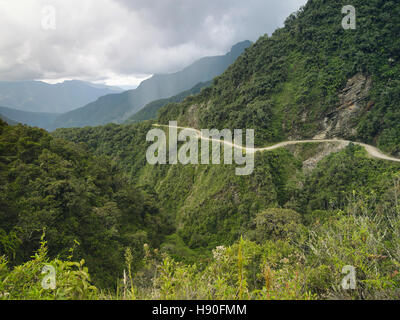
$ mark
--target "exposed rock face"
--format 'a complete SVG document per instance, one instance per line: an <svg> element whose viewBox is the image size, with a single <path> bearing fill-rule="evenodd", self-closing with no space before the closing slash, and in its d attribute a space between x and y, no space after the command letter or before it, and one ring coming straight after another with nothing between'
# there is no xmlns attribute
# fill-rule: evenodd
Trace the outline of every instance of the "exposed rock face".
<svg viewBox="0 0 400 320"><path fill-rule="evenodd" d="M371 79L360 73L354 76L353 78L349 79L345 88L339 96L341 104L340 108L344 108L353 106L354 104L363 102L366 98L371 87Z"/></svg>
<svg viewBox="0 0 400 320"><path fill-rule="evenodd" d="M328 138L335 137L350 138L356 135L356 130L357 120L362 112L373 107L373 102L368 100L368 94L372 84L371 78L366 76L360 73L349 79L346 86L339 95L340 103L336 110L329 114L327 116L324 120L323 127L323 131L314 138Z"/></svg>

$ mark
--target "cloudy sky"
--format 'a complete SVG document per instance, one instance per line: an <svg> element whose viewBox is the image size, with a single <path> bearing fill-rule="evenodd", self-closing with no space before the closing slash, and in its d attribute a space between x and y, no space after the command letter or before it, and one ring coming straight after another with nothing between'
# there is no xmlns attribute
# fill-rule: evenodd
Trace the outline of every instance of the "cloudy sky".
<svg viewBox="0 0 400 320"><path fill-rule="evenodd" d="M282 26L286 17L306 3L307 0L137 0L0 0L0 80L7 81L40 79L55 83L65 79L77 79L122 86L136 86L142 80L152 74L177 71L203 56L225 54L233 44L246 39L254 41L260 36L266 33L270 34L278 27Z"/></svg>

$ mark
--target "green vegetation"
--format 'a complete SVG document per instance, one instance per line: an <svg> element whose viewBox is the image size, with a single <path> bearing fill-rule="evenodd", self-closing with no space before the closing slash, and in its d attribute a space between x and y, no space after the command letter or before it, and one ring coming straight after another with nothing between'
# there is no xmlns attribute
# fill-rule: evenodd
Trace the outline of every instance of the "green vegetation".
<svg viewBox="0 0 400 320"><path fill-rule="evenodd" d="M31 261L12 269L7 268L6 261L0 261L0 298L7 299L216 299L260 299L264 300L293 299L400 299L399 251L400 213L398 205L385 210L382 215L375 215L366 204L358 199L348 204L348 209L327 211L323 220L316 218L306 227L297 221L290 225L296 233L276 238L276 234L265 233L265 237L261 242L241 239L229 247L219 246L214 249L207 261L199 262L188 265L177 261L166 254L144 246L145 254L142 263L145 267L136 273L132 273L130 268L132 261L131 250L126 250L126 277L120 280L117 290L113 292L102 290L91 285L87 269L83 267L84 261L78 263L70 261L49 260L47 256L45 242ZM40 286L42 266L52 264L57 271L57 290L45 290ZM342 268L347 265L355 266L357 273L357 286L355 290L343 290L340 285L343 278ZM275 218L280 221L279 209L264 213L273 224Z"/></svg>
<svg viewBox="0 0 400 320"><path fill-rule="evenodd" d="M200 128L254 128L256 132L256 144L261 146L274 142L286 140L290 137L309 138L324 130L323 124L325 119L341 111L339 95L349 79L360 73L372 79L372 88L360 102L356 96L353 102L361 108L350 124L356 131L348 130L342 133L342 137L361 140L370 143L375 143L382 149L394 154L400 154L400 115L398 106L400 101L400 68L399 59L400 7L396 1L371 0L367 2L360 0L353 1L352 5L357 8L357 30L343 30L341 22L343 16L340 11L347 1L335 1L311 0L298 12L293 14L286 20L284 28L276 30L272 36L265 35L243 53L227 71L215 79L213 85L205 90L198 96L188 99L183 103L162 108L159 121L166 124L170 119L179 120L180 124Z"/></svg>
<svg viewBox="0 0 400 320"><path fill-rule="evenodd" d="M151 122L145 122L138 125L111 125L96 128L66 129L57 130L53 135L79 143L86 143L94 153L107 155L118 162L125 172L129 173L132 182L144 189L156 194L160 205L176 227L176 234L172 237L168 237L163 245L174 258L190 262L219 245L229 245L251 229L257 215L260 223L265 217L260 216L263 210L280 207L294 210L302 214L305 220L317 210L343 209L354 191L370 196L372 202L382 203L393 183L393 177L400 168L399 164L367 158L365 150L352 144L341 152L332 154L318 164L317 168L309 174L303 173L303 161L318 154L318 148L314 144L297 146L297 152L291 152L286 149L279 149L272 152L256 153L255 168L253 175L241 177L235 175L235 167L228 165L174 165L170 166L164 165L151 166L146 163L145 151L149 145L145 140L146 133L152 128ZM282 220L281 225L290 225L290 221Z"/></svg>
<svg viewBox="0 0 400 320"><path fill-rule="evenodd" d="M43 231L46 230L46 238L49 242L49 254L53 257L65 257L75 242L80 243L75 252L79 259L84 258L91 269L93 276L101 285L115 285L114 273L122 268L124 246L133 246L139 258L144 243L156 244L160 242L166 225L159 210L156 206L157 202L149 194L135 188L126 181L117 165L104 157L93 157L84 147L53 138L46 131L20 125L12 127L0 121L0 254L6 254L10 264L15 265L26 261L36 249Z"/></svg>
<svg viewBox="0 0 400 320"><path fill-rule="evenodd" d="M400 164L369 158L364 149L353 144L339 151L325 153L329 145L305 144L256 154L254 173L248 176L236 176L234 165L148 165L146 159L146 135L153 125L179 119L179 124L200 128L255 128L258 146L292 138L312 137L327 129L323 123L341 115L342 110L340 94L350 79L359 73L372 80L368 95L360 101L350 101L359 106L359 112L351 115L342 137L376 144L388 152L398 154L400 150L399 73L399 7L395 1L354 1L358 17L357 30L345 31L341 26L343 1L310 0L305 7L287 19L284 27L270 36L264 36L249 49L223 74L197 96L188 96L182 103L170 103L161 109L157 120L125 125L110 124L94 128L60 129L50 135L44 131L19 125L12 127L0 122L0 259L0 298L9 299L287 299L400 299ZM55 290L45 291L40 287L41 271L45 264L53 265L59 275L60 286ZM357 274L357 289L342 290L343 266L354 266ZM315 167L307 168L307 161L315 162Z"/></svg>

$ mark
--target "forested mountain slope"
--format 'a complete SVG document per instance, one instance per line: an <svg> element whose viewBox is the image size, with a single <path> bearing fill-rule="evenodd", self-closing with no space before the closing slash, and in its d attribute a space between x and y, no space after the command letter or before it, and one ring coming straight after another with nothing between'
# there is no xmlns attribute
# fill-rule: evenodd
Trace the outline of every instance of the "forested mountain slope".
<svg viewBox="0 0 400 320"><path fill-rule="evenodd" d="M392 176L400 170L400 164L388 161L369 159L366 152L360 147L351 145L339 154L321 162L320 155L328 156L331 152L336 150L334 144L330 146L314 144L294 146L256 154L254 172L251 176L239 177L235 175L235 165L148 165L146 159L146 150L149 145L146 141L146 133L153 128L151 121L138 124L126 125L111 124L103 127L74 129L58 129L53 135L78 143L85 143L95 153L110 156L127 172L134 183L149 190L153 190L158 196L160 206L166 210L177 228L177 238L170 238L167 247L179 258L187 257L188 252L182 248L186 247L202 251L206 248L210 249L222 243L227 245L250 228L251 224L257 213L267 208L283 207L294 209L305 217L317 210L344 209L351 193L356 189L361 195L375 194L375 200L380 202L393 186ZM317 167L308 174L306 168L310 162L315 162ZM189 257L196 259L193 252Z"/></svg>
<svg viewBox="0 0 400 320"><path fill-rule="evenodd" d="M399 53L396 49L399 43L396 33L400 25L395 23L399 6L395 1L356 1L358 21L357 30L344 30L341 23L343 2L312 0L297 13L288 17L284 28L278 30L270 37L265 35L241 55L233 65L198 95L186 98L182 103L169 104L162 109L156 122L163 123L176 119L180 125L200 128L250 128L255 129L256 145L261 146L278 141L319 137L337 137L374 143L387 152L398 153L399 129L398 113ZM392 186L392 177L399 169L398 164L369 159L362 148L352 146L323 162L309 175L304 173L305 163L319 157L323 147L301 146L294 149L294 154L283 149L256 155L256 171L249 177L235 177L232 166L151 166L146 163L145 153L149 143L145 142L146 133L152 128L150 121L137 125L122 126L112 125L96 128L57 130L54 135L77 142L86 142L94 152L111 156L129 173L136 184L147 186L159 195L161 206L174 216L178 236L169 247L183 252L182 243L192 249L211 248L219 243L230 243L249 228L257 213L265 208L276 207L292 208L307 217L317 210L345 209L351 192L358 190L363 194L375 193L381 201ZM321 184L318 189L313 189L318 180Z"/></svg>
<svg viewBox="0 0 400 320"><path fill-rule="evenodd" d="M6 254L11 264L21 263L30 258L39 245L40 239L44 232L49 244L49 253L51 257L59 256L65 259L71 254L69 250L75 247L74 258L85 259L92 272L97 283L102 285L115 286L115 273L121 273L125 246L131 246L139 256L144 243L159 243L162 238L163 230L169 229L156 205L157 201L143 191L135 188L124 179L123 174L115 163L104 157L94 157L82 146L54 138L43 130L20 125L10 127L0 119L0 254Z"/></svg>
<svg viewBox="0 0 400 320"><path fill-rule="evenodd" d="M201 129L208 128L255 129L257 147L278 141L319 137L337 137L368 142L398 156L400 139L399 98L399 5L397 1L352 1L357 10L357 30L343 30L341 22L344 1L309 0L305 7L288 18L284 28L278 30L270 37L265 35L241 55L233 65L198 95L187 97L183 102L165 105L157 120L127 125L108 124L104 126L57 130L52 134L54 145L46 143L38 160L31 160L37 147L27 137L8 147L7 140L16 135L50 138L43 132L19 126L15 129L5 126L1 176L5 191L0 193L1 208L16 207L0 226L5 230L2 243L14 245L21 238L6 222L16 221L26 204L18 190L36 183L58 182L52 184L39 197L35 192L42 189L35 186L23 193L29 195L27 209L22 217L35 213L29 222L47 216L34 208L35 203L49 202L50 212L61 210L60 220L85 212L92 218L92 200L102 213L100 219L83 225L81 234L75 231L80 217L63 227L84 242L95 241L95 247L86 246L88 257L97 245L115 246L115 251L100 247L96 253L102 260L100 267L110 270L115 267L113 253L121 251L119 246L135 248L140 256L133 282L138 291L131 291L130 298L169 299L399 299L400 275L398 271L400 260L400 211L398 202L400 191L400 163L370 158L362 147L351 144L342 150L333 143L297 145L256 154L254 173L248 176L236 176L234 165L149 165L146 160L146 136L155 124L178 120L179 125ZM144 203L152 214L127 214L138 219L128 225L127 240L124 233L112 233L106 226L112 226L115 206L122 212L131 205L139 211ZM357 270L357 290L341 290L342 268L351 265ZM46 160L48 152L55 153L62 165L61 173L53 171ZM65 191L57 193L59 183L73 190L71 197ZM119 198L117 186L134 189ZM30 170L39 175L37 179L25 179ZM112 181L120 179L119 170L128 181L119 184ZM48 240L57 246L59 239L54 237ZM11 226L24 227L23 223L12 222ZM65 183L65 170L72 175ZM144 198L130 199L133 194ZM92 223L97 232L92 236ZM12 170L22 165L24 170ZM52 204L60 200L61 206Z"/></svg>
<svg viewBox="0 0 400 320"><path fill-rule="evenodd" d="M348 3L342 1L310 0L300 11L290 16L285 23L285 27L274 32L272 36L264 35L252 46L223 74L215 80L213 85L194 99L164 109L161 113L160 120L166 123L170 120L179 120L181 125L199 128L252 128L256 130L256 144L260 146L267 143L293 139L335 136L372 143L393 154L400 154L400 38L400 7L397 1L372 0L367 2L358 0L351 3L356 9L356 29L344 30L342 26L342 7Z"/></svg>

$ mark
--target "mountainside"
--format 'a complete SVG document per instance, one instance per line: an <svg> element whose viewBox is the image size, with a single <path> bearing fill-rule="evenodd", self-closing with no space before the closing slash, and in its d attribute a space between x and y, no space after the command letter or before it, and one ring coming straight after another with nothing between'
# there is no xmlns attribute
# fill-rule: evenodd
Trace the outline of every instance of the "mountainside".
<svg viewBox="0 0 400 320"><path fill-rule="evenodd" d="M64 113L80 107L95 100L100 97L107 94L121 92L120 88L100 86L86 82L74 80L56 84L50 84L38 81L30 81L10 82L0 81L0 105L2 105L24 111L33 112L58 113Z"/></svg>
<svg viewBox="0 0 400 320"><path fill-rule="evenodd" d="M31 112L18 110L4 107L0 107L0 114L1 114L8 118L16 123L26 124L31 126L43 128L47 128L56 118L60 116L60 114L52 113ZM8 121L5 122L9 123Z"/></svg>
<svg viewBox="0 0 400 320"><path fill-rule="evenodd" d="M256 144L261 145L284 140L319 137L339 137L371 143L392 154L400 155L400 37L400 7L398 1L352 1L357 10L357 29L344 30L342 26L343 15L341 11L346 1L334 1L311 0L298 12L287 19L284 28L276 30L272 36L264 35L252 46L223 74L214 80L214 84L194 99L165 108L160 112L160 121L179 120L179 124L199 128L252 128L256 130Z"/></svg>
<svg viewBox="0 0 400 320"><path fill-rule="evenodd" d="M128 125L110 124L104 127L56 130L54 136L85 144L95 153L112 157L128 175L133 183L155 193L160 205L174 223L175 231L165 239L160 249L173 257L171 269L189 273L194 267L194 276L178 277L176 291L163 293L162 297L176 298L185 297L205 298L208 294L197 291L192 296L178 284L219 288L223 282L223 292L212 297L238 297L226 291L237 292L239 286L226 272L236 279L238 271L234 268L243 249L249 290L262 290L244 294L248 298L299 298L300 292L324 298L396 297L400 278L392 275L400 258L396 252L400 244L393 238L398 229L399 163L369 158L363 148L351 144L344 149L334 143L297 145L256 154L254 172L251 176L237 177L232 165L149 165L146 160L146 133L153 128L152 124L178 120L178 125L199 128L255 129L256 144L261 147L277 141L320 137L339 137L373 143L393 154L398 154L400 145L400 100L399 37L399 4L394 1L354 1L358 14L357 30L343 30L341 25L343 1L310 0L304 8L286 20L285 27L276 31L271 37L263 36L220 76L198 95L189 97L182 102L169 104L161 109L157 120ZM348 293L331 289L342 280L341 267L351 265L362 271L359 290ZM197 265L207 268L201 275L213 280L203 281L198 278ZM275 280L267 289L264 284L264 279L269 277ZM373 258L387 256L382 252L390 252L392 258L380 260ZM287 292L284 288L292 285L302 289ZM183 261L190 264L187 268L175 261ZM388 283L388 289L382 289L380 283ZM372 241L379 232L382 240Z"/></svg>
<svg viewBox="0 0 400 320"><path fill-rule="evenodd" d="M199 60L195 62L181 71L171 74L155 75L151 78L142 82L138 88L118 94L108 95L100 98L96 101L78 109L60 116L52 125L52 129L64 127L77 127L101 125L112 122L120 122L125 120L145 106L147 103L164 98L168 98L190 89L198 83L209 81L223 72L243 53L245 49L251 45L251 41L244 41L233 46L230 52L223 56L207 57Z"/></svg>
<svg viewBox="0 0 400 320"><path fill-rule="evenodd" d="M78 259L84 258L94 273L96 283L111 286L115 285L113 274L122 272L123 257L125 246L130 246L137 254L142 251L144 243L156 243L160 241L163 231L169 226L163 219L154 199L144 191L135 188L123 178L123 174L111 160L104 157L93 157L85 147L51 137L45 130L19 125L10 127L0 120L0 253L8 256L10 265L26 261L39 246L39 242L44 232L49 243L49 255L66 258L71 254L70 248L75 248L73 255Z"/></svg>
<svg viewBox="0 0 400 320"><path fill-rule="evenodd" d="M400 37L400 6L398 1L356 0L352 3L357 9L357 30L342 29L342 8L348 1L309 0L306 6L286 20L285 25L270 37L265 35L249 48L220 76L197 95L189 96L181 102L165 105L159 112L157 119L131 124L59 129L50 135L41 130L21 126L11 127L0 122L0 253L17 254L15 264L25 260L39 237L42 225L48 227L50 256L54 257L59 250L65 257L66 247L76 238L83 243L77 257L87 259L102 285L113 281L113 270L120 283L116 295L136 299L212 299L221 300L338 299L355 300L400 298L400 209L398 199L400 192L400 163L371 158L363 147L351 143L345 146L336 142L299 144L255 154L255 168L250 176L235 175L235 165L190 164L186 165L150 165L146 159L146 152L152 143L146 141L146 134L157 124L178 120L178 125L204 129L255 129L256 145L262 147L278 141L337 137L367 142L398 156L400 150ZM0 262L0 290L6 290L13 297L30 290L33 296L44 295L34 278L28 283L22 272L33 270L39 254L34 261L10 271ZM352 266L356 271L356 290L346 290L342 287L344 266ZM116 98L123 106L130 93L103 97L104 108ZM127 273L122 274L121 252L127 247L125 256ZM85 115L96 117L95 109L88 108ZM63 242L60 233L65 231L68 241ZM104 299L104 292L95 298Z"/></svg>
<svg viewBox="0 0 400 320"><path fill-rule="evenodd" d="M139 122L152 119L156 119L158 111L159 110L170 103L178 103L183 101L188 96L197 94L204 88L209 86L213 82L209 81L210 82L203 82L198 84L191 89L183 92L175 96L169 98L157 100L152 102L148 104L142 109L126 120L126 124L132 123Z"/></svg>

